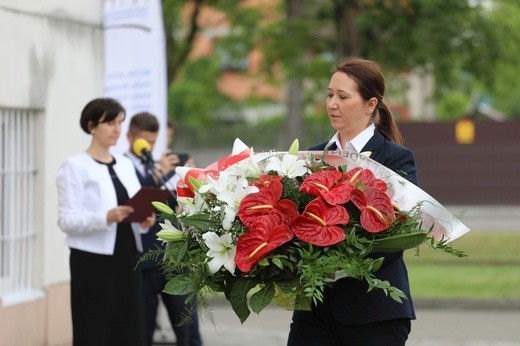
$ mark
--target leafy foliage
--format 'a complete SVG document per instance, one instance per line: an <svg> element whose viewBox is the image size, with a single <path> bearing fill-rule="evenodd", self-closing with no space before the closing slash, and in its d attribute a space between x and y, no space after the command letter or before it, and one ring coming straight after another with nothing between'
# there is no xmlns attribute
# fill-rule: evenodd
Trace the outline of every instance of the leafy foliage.
<svg viewBox="0 0 520 346"><path fill-rule="evenodd" d="M512 0L495 0L488 19L490 27L492 28L495 39L495 45L489 48L493 50L498 57L496 62L493 66L493 72L494 80L491 85L487 85L485 90L492 99L494 106L511 117L516 118L520 118L520 102L518 102L518 96L520 92L520 81L517 77L519 73L520 61L520 22L516 19L520 14L520 2Z"/></svg>
<svg viewBox="0 0 520 346"><path fill-rule="evenodd" d="M183 72L184 75L189 76L181 83L175 83L170 86L168 99L169 103L170 114L179 121L189 126L193 126L199 128L208 128L213 124L214 120L212 116L214 109L228 106L233 109L233 105L230 99L219 92L215 83L220 72L218 61L214 58L210 57L206 57L195 60L192 60L187 63Z"/></svg>

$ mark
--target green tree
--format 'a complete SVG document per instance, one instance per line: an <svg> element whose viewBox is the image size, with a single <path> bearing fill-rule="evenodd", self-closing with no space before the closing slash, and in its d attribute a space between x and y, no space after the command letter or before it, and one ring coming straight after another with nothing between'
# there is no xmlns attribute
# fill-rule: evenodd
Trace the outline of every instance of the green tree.
<svg viewBox="0 0 520 346"><path fill-rule="evenodd" d="M520 104L519 100L520 90L520 81L518 77L520 74L520 20L520 3L515 0L495 0L491 9L489 21L494 31L496 39L496 46L491 49L496 49L498 57L497 62L493 66L494 82L485 85L485 89L489 94L492 99L494 106L511 118L520 118Z"/></svg>
<svg viewBox="0 0 520 346"><path fill-rule="evenodd" d="M175 82L179 72L187 61L189 55L192 49L197 32L199 31L198 20L204 0L162 0L163 19L166 45L167 74L168 86ZM182 10L186 7L188 3L192 4L192 10L187 24L183 23L181 16Z"/></svg>
<svg viewBox="0 0 520 346"><path fill-rule="evenodd" d="M171 102L175 116L194 123L201 118L206 124L214 118L217 110L230 109L230 100L220 96L215 86L220 69L234 68L239 71L253 47L261 48L264 56L263 77L272 80L281 75L282 83L285 88L286 114L283 136L289 141L302 135L304 114L320 108L324 111L324 95L332 64L341 56L352 55L363 56L377 61L383 65L386 74L419 69L434 76L436 85L436 98L440 99L454 91L470 96L474 90L493 85L495 98L506 104L510 98L505 87L513 82L504 79L499 83L491 69L497 66L514 71L514 60L503 60L498 66L495 62L507 43L497 39L496 19L492 21L494 12L483 5L483 0L320 0L310 2L299 0L281 0L278 8L243 6L244 1L231 2L222 0L163 0L166 15L176 13L173 20L166 20L169 56L168 60ZM226 13L231 25L226 36L216 42L216 55L203 61L211 65L197 64L197 71L187 72L187 58L197 31L197 17L202 5L212 6ZM189 23L181 26L179 16L180 10L188 2L192 11ZM463 96L445 101L443 109L460 109ZM506 31L513 30L513 15L508 23L500 23L499 27ZM495 0L510 6L515 4L515 0ZM196 102L211 104L207 108Z"/></svg>
<svg viewBox="0 0 520 346"><path fill-rule="evenodd" d="M301 136L301 128L296 120L303 118L304 107L324 100L324 92L332 63L342 56L353 55L366 57L377 61L383 65L386 72L400 72L418 69L434 75L436 86L435 97L441 98L460 84L462 76L470 75L475 83L492 83L494 75L490 72L497 55L493 33L486 17L487 12L479 1L451 0L323 0L302 3L296 0L287 0L282 2L288 10L297 5L298 11L285 11L282 7L279 13L287 13L258 33L256 40L264 51L267 74L274 67L283 66L284 80L293 87L287 89L289 98L285 130L285 134L292 133L288 138ZM290 91L298 95L296 85L303 89L302 96L291 97Z"/></svg>
<svg viewBox="0 0 520 346"><path fill-rule="evenodd" d="M185 77L170 85L168 97L168 105L169 111L177 121L188 127L207 129L215 123L214 110L227 107L233 109L233 102L227 97L221 94L218 90L215 82L220 74L220 65L214 57L209 56L186 62L183 68L182 73Z"/></svg>
<svg viewBox="0 0 520 346"><path fill-rule="evenodd" d="M238 105L220 92L217 87L217 82L221 72L228 64L237 65L233 62L242 59L252 49L250 37L255 29L255 22L260 17L257 11L241 6L243 0L232 2L224 0L162 0L164 26L166 38L167 76L169 92L168 97L169 116L184 125L194 127L210 127L215 121L215 115L223 110L234 114ZM208 57L189 59L196 37L201 33L200 20L200 15L204 6L216 8L227 13L232 23L229 36L217 43L216 54ZM183 12L187 18L182 18ZM222 45L225 49L219 49Z"/></svg>

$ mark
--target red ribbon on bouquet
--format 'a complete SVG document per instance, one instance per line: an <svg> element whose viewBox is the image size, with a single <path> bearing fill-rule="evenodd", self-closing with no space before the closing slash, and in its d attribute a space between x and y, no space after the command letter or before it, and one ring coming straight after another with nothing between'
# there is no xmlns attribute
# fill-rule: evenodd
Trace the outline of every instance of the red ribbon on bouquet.
<svg viewBox="0 0 520 346"><path fill-rule="evenodd" d="M251 153L251 149L247 148L236 154L232 154L224 157L208 165L205 169L197 168L177 167L176 172L182 177L177 183L177 197L194 197L195 193L194 189L189 180L190 177L197 180L204 180L206 176L210 175L216 177L223 171L230 166L243 160L249 157Z"/></svg>

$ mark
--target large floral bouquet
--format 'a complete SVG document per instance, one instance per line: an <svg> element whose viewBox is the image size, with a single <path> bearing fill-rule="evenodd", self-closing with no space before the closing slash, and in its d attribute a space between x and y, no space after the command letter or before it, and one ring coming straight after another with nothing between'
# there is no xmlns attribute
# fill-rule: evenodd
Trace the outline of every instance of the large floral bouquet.
<svg viewBox="0 0 520 346"><path fill-rule="evenodd" d="M386 281L379 280L374 274L383 264L385 252L401 251L425 244L459 256L464 254L448 246L448 241L468 230L455 219L441 224L424 206L432 203L433 199L414 200L411 206L409 195L421 190L403 178L364 156L355 153L356 160L352 161L353 155L315 152L299 152L296 140L288 152L255 153L247 147L240 148L237 154L224 158L204 169L177 169L182 178L178 190L181 211L177 214L168 206L159 202L153 202L164 219L158 237L168 243L164 252L163 269L171 275L165 289L167 293L185 295L203 302L208 293L222 292L242 322L246 320L252 310L258 314L271 301L291 310L306 309L323 298L324 289L343 276L367 281L369 290L381 289L397 302L406 299L404 293ZM409 205L406 209L398 205L399 201ZM446 232L446 224L456 228ZM398 193L411 188L412 192Z"/></svg>

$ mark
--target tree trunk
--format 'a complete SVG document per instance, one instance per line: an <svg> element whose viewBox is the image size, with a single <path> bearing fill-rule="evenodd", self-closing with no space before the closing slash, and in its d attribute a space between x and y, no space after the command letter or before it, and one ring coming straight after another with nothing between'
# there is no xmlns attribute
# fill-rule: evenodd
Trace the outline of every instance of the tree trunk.
<svg viewBox="0 0 520 346"><path fill-rule="evenodd" d="M359 31L356 25L355 20L358 10L358 4L356 0L334 0L333 5L333 15L336 31L336 50L339 57L350 56L359 56L361 53L360 36Z"/></svg>
<svg viewBox="0 0 520 346"><path fill-rule="evenodd" d="M303 119L303 112L302 83L301 78L297 80L289 81L287 87L286 103L287 111L287 116L282 141L282 150L288 150L289 146L293 141L294 139L298 138L302 135L304 126Z"/></svg>
<svg viewBox="0 0 520 346"><path fill-rule="evenodd" d="M302 135L304 126L303 117L303 104L302 89L303 87L302 78L288 80L286 87L286 103L287 115L283 132L279 141L281 146L280 150L287 150L294 139ZM302 12L304 4L304 0L287 0L287 18L288 22L298 19Z"/></svg>
<svg viewBox="0 0 520 346"><path fill-rule="evenodd" d="M196 34L199 30L197 22L204 0L193 0L193 9L188 26L188 33L185 37L184 42L179 42L175 39L174 32L177 22L181 20L179 13L163 13L163 17L166 42L167 75L168 85L173 84L182 66L185 64L192 49ZM168 1L179 1L177 0L163 0L163 4Z"/></svg>

